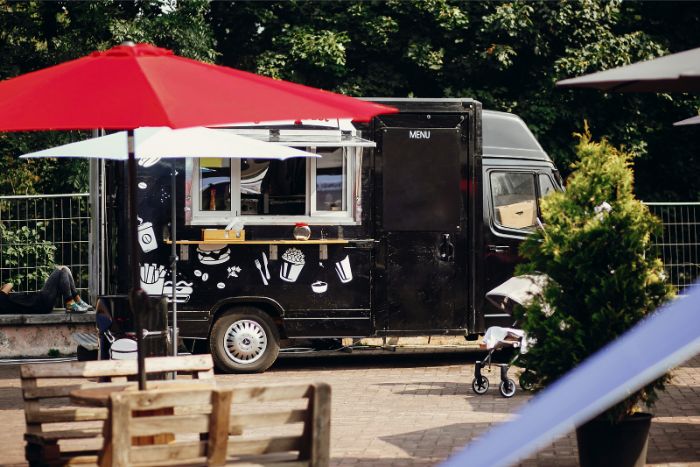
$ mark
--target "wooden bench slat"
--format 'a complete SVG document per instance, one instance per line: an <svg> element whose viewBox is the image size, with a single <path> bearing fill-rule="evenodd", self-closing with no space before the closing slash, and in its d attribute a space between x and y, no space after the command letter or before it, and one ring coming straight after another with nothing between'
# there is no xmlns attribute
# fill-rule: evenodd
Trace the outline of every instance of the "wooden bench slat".
<svg viewBox="0 0 700 467"><path fill-rule="evenodd" d="M178 442L176 447L169 444L137 446L132 446L131 449L129 459L133 464L143 464L177 460L185 460L195 462L201 461L206 465L207 441L191 441L189 442Z"/></svg>
<svg viewBox="0 0 700 467"><path fill-rule="evenodd" d="M107 419L108 415L108 409L96 407L81 407L79 408L70 408L66 409L56 408L49 408L41 409L37 411L31 410L25 413L27 423L51 423L89 421L103 421Z"/></svg>
<svg viewBox="0 0 700 467"><path fill-rule="evenodd" d="M82 439L93 438L102 436L102 428L91 428L93 429L75 430L60 430L37 433L25 433L24 438L28 441L38 444L51 444L62 439Z"/></svg>
<svg viewBox="0 0 700 467"><path fill-rule="evenodd" d="M180 416L176 415L164 416L155 416L136 418L132 419L130 430L131 436L146 436L155 435L163 433L194 433L192 432L207 433L209 430L209 415L204 414L200 415L192 415Z"/></svg>
<svg viewBox="0 0 700 467"><path fill-rule="evenodd" d="M257 455L275 452L294 451L300 450L302 446L302 438L298 436L253 437L239 437L235 436L230 438L228 443L227 454L230 456Z"/></svg>
<svg viewBox="0 0 700 467"><path fill-rule="evenodd" d="M232 414L229 424L229 432L233 434L242 433L244 428L255 428L266 427L304 422L307 418L307 411L303 409L294 409L285 411L242 414Z"/></svg>
<svg viewBox="0 0 700 467"><path fill-rule="evenodd" d="M23 397L25 401L36 399L43 399L68 397L73 390L98 387L121 386L125 383L111 382L104 383L90 382L80 384L76 384L57 386L45 386L23 389Z"/></svg>
<svg viewBox="0 0 700 467"><path fill-rule="evenodd" d="M182 388L173 387L172 390L165 385L156 391L135 392L128 392L116 393L112 395L112 401L127 398L131 400L131 405L134 410L155 410L165 408L172 408L178 406L201 406L211 403L211 393L206 391L192 391L187 394L185 402L183 399L183 392ZM200 383L193 383L193 389L198 389L198 386L202 386L202 390L207 388Z"/></svg>
<svg viewBox="0 0 700 467"><path fill-rule="evenodd" d="M34 378L56 378L95 377L115 375L128 376L137 374L137 362L133 360L104 360L104 361L70 362L63 364L30 364L22 365L20 372L21 378L25 379ZM153 373L177 371L188 372L201 372L206 375L213 370L211 355L189 355L176 357L151 357L146 359L146 373Z"/></svg>

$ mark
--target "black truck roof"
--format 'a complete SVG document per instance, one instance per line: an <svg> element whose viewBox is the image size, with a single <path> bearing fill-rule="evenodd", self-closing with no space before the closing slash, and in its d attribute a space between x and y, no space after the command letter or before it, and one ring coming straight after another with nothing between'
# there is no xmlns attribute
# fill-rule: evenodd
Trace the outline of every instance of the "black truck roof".
<svg viewBox="0 0 700 467"><path fill-rule="evenodd" d="M482 117L483 157L517 158L552 162L550 158L521 118L512 113L489 110L482 110ZM403 112L458 112L481 105L479 102L470 98L392 98L388 97L378 98L374 97L361 99L395 106Z"/></svg>
<svg viewBox="0 0 700 467"><path fill-rule="evenodd" d="M508 157L552 161L522 119L516 115L510 113L488 110L482 110L483 157Z"/></svg>

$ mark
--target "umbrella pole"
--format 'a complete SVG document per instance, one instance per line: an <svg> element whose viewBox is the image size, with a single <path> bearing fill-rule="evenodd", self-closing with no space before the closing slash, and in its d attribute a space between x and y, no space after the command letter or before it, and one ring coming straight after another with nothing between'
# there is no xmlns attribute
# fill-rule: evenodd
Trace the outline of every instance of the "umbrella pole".
<svg viewBox="0 0 700 467"><path fill-rule="evenodd" d="M176 291L177 273L177 247L176 240L177 236L176 223L177 223L176 216L177 211L176 194L176 167L174 158L172 162L171 195L171 233L172 249L171 256L172 300L173 346L173 356L177 356L178 338L177 309Z"/></svg>
<svg viewBox="0 0 700 467"><path fill-rule="evenodd" d="M142 321L142 310L143 301L139 294L141 292L139 259L138 248L138 234L136 198L136 168L135 151L134 130L130 129L127 134L128 142L128 189L129 211L129 231L131 280L130 303L136 330L137 344L137 356L139 384L139 390L146 390L145 356L144 353Z"/></svg>

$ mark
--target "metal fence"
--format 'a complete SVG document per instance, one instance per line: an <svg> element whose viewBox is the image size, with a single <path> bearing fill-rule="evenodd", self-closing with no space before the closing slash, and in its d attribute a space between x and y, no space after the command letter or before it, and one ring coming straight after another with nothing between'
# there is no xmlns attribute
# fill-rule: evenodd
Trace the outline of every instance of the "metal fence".
<svg viewBox="0 0 700 467"><path fill-rule="evenodd" d="M665 202L645 202L653 214L660 218L663 224L663 232L661 237L654 239L669 276L670 282L681 291L687 286L695 282L700 276L700 237L699 233L700 219L700 202L673 203Z"/></svg>
<svg viewBox="0 0 700 467"><path fill-rule="evenodd" d="M26 226L25 236L8 239L6 235L0 235L0 283L8 282L12 278L33 277L29 280L23 280L15 285L16 291L35 291L41 288L43 280L37 273L37 263L34 248L48 242L56 247L53 263L70 266L78 289L87 296L89 276L89 230L90 218L88 193L62 195L0 196L0 226L8 232L19 232ZM700 277L700 202L673 203L661 202L647 202L651 212L660 218L663 223L663 234L654 239L667 270L672 284L681 290ZM22 256L18 251L29 252Z"/></svg>
<svg viewBox="0 0 700 467"><path fill-rule="evenodd" d="M66 265L71 269L79 291L86 295L89 277L89 228L90 218L88 193L60 195L0 196L0 283L12 281L15 285L14 290L21 292L33 292L41 289L46 275L55 265ZM47 254L53 247L56 251L51 255Z"/></svg>

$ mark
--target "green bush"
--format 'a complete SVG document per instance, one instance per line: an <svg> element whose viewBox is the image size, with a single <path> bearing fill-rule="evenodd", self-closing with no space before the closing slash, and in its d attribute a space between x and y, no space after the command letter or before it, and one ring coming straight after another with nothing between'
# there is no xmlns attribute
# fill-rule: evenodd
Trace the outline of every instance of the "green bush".
<svg viewBox="0 0 700 467"><path fill-rule="evenodd" d="M0 223L0 243L2 247L1 264L2 268L10 270L11 274L4 281L12 282L18 290L27 289L30 283L37 283L41 286L54 268L54 260L56 248L51 242L43 239L45 227L42 223L38 222L35 227L22 226L18 229L11 229Z"/></svg>
<svg viewBox="0 0 700 467"><path fill-rule="evenodd" d="M542 216L545 227L523 242L520 253L529 261L518 269L520 274L538 272L548 275L550 279L541 296L536 297L530 305L516 313L524 329L535 343L521 361L537 390L550 384L629 329L674 295L666 281L663 266L652 244L652 235L660 230L661 224L633 194L633 172L631 168L631 155L613 147L605 140L593 143L587 129L577 144L578 161L568 182L566 191L549 195L542 201ZM631 412L642 402L652 406L667 377L662 377L607 411L605 415L610 421L617 421Z"/></svg>

